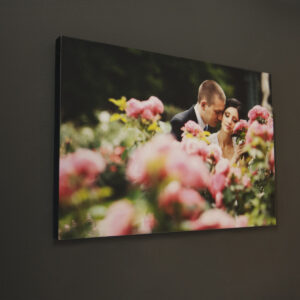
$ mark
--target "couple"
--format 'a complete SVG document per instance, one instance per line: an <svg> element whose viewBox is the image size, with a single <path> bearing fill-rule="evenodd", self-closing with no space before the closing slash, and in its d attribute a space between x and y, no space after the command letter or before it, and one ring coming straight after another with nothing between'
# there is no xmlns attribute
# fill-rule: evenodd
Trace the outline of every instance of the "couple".
<svg viewBox="0 0 300 300"><path fill-rule="evenodd" d="M182 131L181 129L187 121L192 120L199 124L203 130L208 130L208 126L212 127L216 127L219 122L221 122L221 127L219 131L210 135L207 139L212 143L219 145L222 151L222 156L233 163L237 162L243 151L243 145L236 145L232 138L234 126L239 120L239 116L241 108L241 102L232 98L227 100L224 92L220 85L216 82L212 80L206 80L199 85L198 96L198 100L196 105L187 110L177 114L171 119L172 133L179 142L181 139Z"/></svg>

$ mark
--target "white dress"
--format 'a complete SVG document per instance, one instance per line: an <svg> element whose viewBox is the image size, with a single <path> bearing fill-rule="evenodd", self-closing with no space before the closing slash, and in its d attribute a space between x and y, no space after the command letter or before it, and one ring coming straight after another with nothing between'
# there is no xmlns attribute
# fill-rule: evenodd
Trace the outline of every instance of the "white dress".
<svg viewBox="0 0 300 300"><path fill-rule="evenodd" d="M214 133L209 136L208 137L207 139L213 144L217 144L220 148L221 150L220 144L219 146L218 136L219 130L218 132ZM233 146L234 150L235 150L237 146L236 143L236 138L234 137L232 138Z"/></svg>
<svg viewBox="0 0 300 300"><path fill-rule="evenodd" d="M216 144L219 146L220 146L219 143L217 134L219 133L217 132L215 133L214 133L209 136L208 137L207 139L211 142L209 143Z"/></svg>

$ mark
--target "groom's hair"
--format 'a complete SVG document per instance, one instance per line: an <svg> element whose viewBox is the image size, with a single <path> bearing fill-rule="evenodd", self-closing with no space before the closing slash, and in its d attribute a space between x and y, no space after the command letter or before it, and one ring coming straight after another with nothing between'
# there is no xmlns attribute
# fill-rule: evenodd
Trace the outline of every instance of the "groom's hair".
<svg viewBox="0 0 300 300"><path fill-rule="evenodd" d="M204 80L200 85L198 91L198 103L200 103L204 98L207 102L209 106L210 105L213 104L214 96L216 95L222 100L225 102L226 101L226 97L224 92L222 88L216 81L212 80Z"/></svg>

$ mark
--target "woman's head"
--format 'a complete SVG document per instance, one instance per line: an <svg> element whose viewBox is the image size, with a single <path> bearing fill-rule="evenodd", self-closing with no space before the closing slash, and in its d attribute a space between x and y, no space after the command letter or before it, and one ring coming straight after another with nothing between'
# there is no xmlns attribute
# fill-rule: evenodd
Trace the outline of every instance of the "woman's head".
<svg viewBox="0 0 300 300"><path fill-rule="evenodd" d="M227 99L224 111L221 125L221 129L225 132L232 135L235 124L239 121L239 116L241 109L241 103L239 100L232 98L228 98L230 99Z"/></svg>

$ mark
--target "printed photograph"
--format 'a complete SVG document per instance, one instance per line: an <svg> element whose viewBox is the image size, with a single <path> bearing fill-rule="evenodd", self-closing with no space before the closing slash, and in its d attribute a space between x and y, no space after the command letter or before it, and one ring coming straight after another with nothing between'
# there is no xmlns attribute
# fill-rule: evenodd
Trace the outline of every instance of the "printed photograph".
<svg viewBox="0 0 300 300"><path fill-rule="evenodd" d="M56 79L58 83L57 113L59 123L58 150L58 221L58 240L194 231L276 225L274 133L271 84L271 75L266 72L251 71L190 59L146 51L65 37L59 37L57 41L57 61L59 68Z"/></svg>

